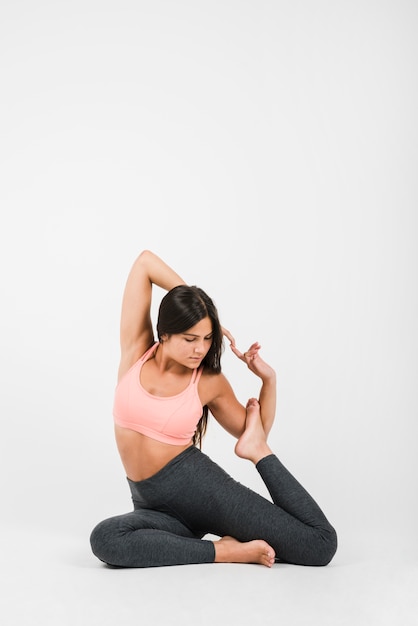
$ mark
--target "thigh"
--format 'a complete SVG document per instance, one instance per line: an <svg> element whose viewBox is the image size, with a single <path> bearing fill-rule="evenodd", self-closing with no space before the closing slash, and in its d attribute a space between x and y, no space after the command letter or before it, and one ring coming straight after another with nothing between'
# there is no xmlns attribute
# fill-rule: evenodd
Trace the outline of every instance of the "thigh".
<svg viewBox="0 0 418 626"><path fill-rule="evenodd" d="M214 548L211 542L203 541L177 519L163 512L148 510L138 509L132 512L109 518L99 523L93 530L90 537L92 551L101 561L116 567L151 567L155 566L210 562L214 561Z"/></svg>
<svg viewBox="0 0 418 626"><path fill-rule="evenodd" d="M104 520L97 525L93 531L93 533L96 539L101 536L102 538L119 537L136 531L145 530L156 530L163 531L184 537L193 538L198 537L193 531L178 519L164 512L138 508L131 512L111 517Z"/></svg>
<svg viewBox="0 0 418 626"><path fill-rule="evenodd" d="M197 529L220 536L230 535L241 541L247 541L255 539L264 539L272 545L277 545L278 533L283 534L289 530L302 529L304 525L265 497L238 482L230 476L221 474L216 470L206 474L204 482L196 480L191 481L185 494L172 504L173 512L186 524Z"/></svg>
<svg viewBox="0 0 418 626"><path fill-rule="evenodd" d="M186 526L203 535L208 533L220 536L230 535L241 541L249 541L255 539L264 539L275 549L277 556L286 560L301 559L297 553L304 553L310 550L310 546L315 539L315 529L306 525L279 506L235 480L220 467L205 455L195 455L193 462L177 474L177 480L171 482L170 491L167 483L164 495L168 510Z"/></svg>
<svg viewBox="0 0 418 626"><path fill-rule="evenodd" d="M189 456L186 462L178 466L158 484L153 483L152 495L146 494L152 503L152 507L166 511L196 533L210 533L222 536L229 534L242 541L262 538L272 541L277 534L278 527L286 527L295 521L296 525L304 526L282 509L267 499L235 480L217 464L204 454L197 451Z"/></svg>

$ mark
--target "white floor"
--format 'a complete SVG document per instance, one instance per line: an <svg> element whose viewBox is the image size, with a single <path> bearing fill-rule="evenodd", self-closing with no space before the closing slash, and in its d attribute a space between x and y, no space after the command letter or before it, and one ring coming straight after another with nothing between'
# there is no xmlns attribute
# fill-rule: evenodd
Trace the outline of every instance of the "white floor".
<svg viewBox="0 0 418 626"><path fill-rule="evenodd" d="M89 551L87 531L74 536L42 533L13 527L4 529L1 535L0 622L6 626L92 626L152 624L192 624L216 626L239 623L338 626L416 626L418 622L418 560L401 554L383 553L381 541L367 552L342 544L331 566L323 568L309 568L278 564L271 569L256 565L221 564L122 570L111 569L98 562Z"/></svg>

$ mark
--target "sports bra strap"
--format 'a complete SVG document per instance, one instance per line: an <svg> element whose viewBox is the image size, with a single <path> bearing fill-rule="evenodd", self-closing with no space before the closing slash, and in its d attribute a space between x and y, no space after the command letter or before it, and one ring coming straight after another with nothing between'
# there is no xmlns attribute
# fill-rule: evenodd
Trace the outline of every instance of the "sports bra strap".
<svg viewBox="0 0 418 626"><path fill-rule="evenodd" d="M196 370L194 370L193 378L192 382L193 384L197 384L199 381L203 371L203 366L201 366Z"/></svg>
<svg viewBox="0 0 418 626"><path fill-rule="evenodd" d="M145 362L149 357L156 349L159 343L157 340L143 355L139 360L142 362Z"/></svg>

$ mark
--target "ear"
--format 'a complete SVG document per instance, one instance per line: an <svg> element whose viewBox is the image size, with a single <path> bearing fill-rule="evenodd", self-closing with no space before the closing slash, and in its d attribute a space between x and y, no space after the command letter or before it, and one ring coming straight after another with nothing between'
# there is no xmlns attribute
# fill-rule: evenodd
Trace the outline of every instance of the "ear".
<svg viewBox="0 0 418 626"><path fill-rule="evenodd" d="M168 335L165 333L161 335L159 340L160 344L167 340L168 339Z"/></svg>

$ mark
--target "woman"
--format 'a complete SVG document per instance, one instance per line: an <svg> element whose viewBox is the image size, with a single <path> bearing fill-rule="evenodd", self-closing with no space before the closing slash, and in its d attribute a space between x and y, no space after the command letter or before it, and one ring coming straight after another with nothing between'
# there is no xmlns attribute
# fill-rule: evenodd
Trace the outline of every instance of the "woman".
<svg viewBox="0 0 418 626"><path fill-rule="evenodd" d="M271 567L276 560L303 565L327 565L334 555L337 545L336 533L314 500L285 468L269 447L267 438L275 417L276 379L274 370L259 356L260 345L256 342L243 354L238 350L230 333L221 327L215 305L205 292L194 286L187 286L181 277L153 252L146 250L139 255L129 274L123 298L121 321L121 358L115 395L114 412L116 441L132 495L134 511L104 520L95 527L90 538L93 552L102 562L119 567L146 567L197 563L228 562L256 563ZM238 439L235 449L237 455L254 463L271 496L272 502L235 481L199 450L209 411L228 432ZM229 339L232 350L262 382L258 401L252 397L244 407L237 399L231 386L221 370L220 360L224 335ZM150 311L153 284L167 291L160 304L157 325L158 342L154 338ZM207 533L221 538L215 541L203 539Z"/></svg>

